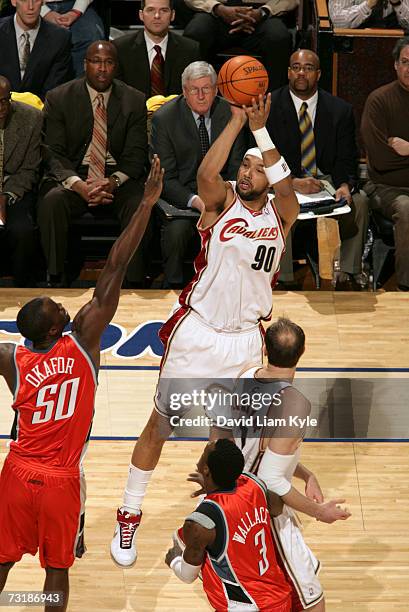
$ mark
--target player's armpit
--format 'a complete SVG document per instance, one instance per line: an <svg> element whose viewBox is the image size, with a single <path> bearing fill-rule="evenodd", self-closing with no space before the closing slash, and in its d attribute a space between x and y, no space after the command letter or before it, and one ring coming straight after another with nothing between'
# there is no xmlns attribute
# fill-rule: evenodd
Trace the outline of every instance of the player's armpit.
<svg viewBox="0 0 409 612"><path fill-rule="evenodd" d="M275 205L283 226L283 230L286 238L297 218L300 210L299 204L291 183L291 176L274 185L275 194L274 203Z"/></svg>
<svg viewBox="0 0 409 612"><path fill-rule="evenodd" d="M284 504L281 498L277 494L270 490L267 490L267 503L269 512L272 517L279 516L282 512Z"/></svg>
<svg viewBox="0 0 409 612"><path fill-rule="evenodd" d="M194 521L186 520L183 527L183 538L186 546L183 557L187 563L194 566L201 565L204 560L206 552L206 547L211 545L215 539L215 529L207 529Z"/></svg>

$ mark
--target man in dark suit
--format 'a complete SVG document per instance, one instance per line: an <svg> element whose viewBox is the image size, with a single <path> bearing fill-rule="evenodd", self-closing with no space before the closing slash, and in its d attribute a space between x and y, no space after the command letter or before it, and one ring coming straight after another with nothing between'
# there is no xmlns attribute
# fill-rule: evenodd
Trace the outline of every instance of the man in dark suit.
<svg viewBox="0 0 409 612"><path fill-rule="evenodd" d="M193 208L201 211L204 205L197 193L197 170L208 148L218 137L231 117L230 106L226 101L216 96L216 84L217 76L212 66L203 61L191 63L184 71L182 77L183 94L163 106L153 114L152 124L151 149L160 156L162 166L165 170L163 193L163 200L179 208ZM184 285L183 270L183 262L186 252L197 233L194 223L188 219L178 219L162 225L161 238L162 254L164 262L164 286L177 288ZM236 139L222 173L224 178L234 180L246 149L246 139L242 131ZM201 117L204 124L201 128Z"/></svg>
<svg viewBox="0 0 409 612"><path fill-rule="evenodd" d="M114 42L118 50L119 64L118 78L122 80L129 85L143 92L147 98L154 95L168 95L181 93L181 75L186 66L192 62L201 59L198 42L185 38L169 31L170 24L174 19L173 0L142 0L139 16L144 25L144 29L134 33L118 38Z"/></svg>
<svg viewBox="0 0 409 612"><path fill-rule="evenodd" d="M10 266L16 286L25 287L33 286L35 266L38 261L39 242L33 218L35 206L35 195L41 159L40 152L40 145L42 122L42 113L37 109L22 103L11 101L10 82L0 75L0 229L1 261Z"/></svg>
<svg viewBox="0 0 409 612"><path fill-rule="evenodd" d="M71 221L89 211L96 215L112 214L118 217L123 229L139 205L143 191L147 158L146 109L144 95L114 78L117 62L116 49L110 42L98 41L89 47L86 58L86 76L70 82L48 93L45 106L44 143L44 156L46 179L41 187L38 211L38 219L43 247L52 284L60 285L65 282L63 276L67 247L67 235ZM128 267L127 280L133 286L142 286L145 274L145 257L148 239L146 235Z"/></svg>
<svg viewBox="0 0 409 612"><path fill-rule="evenodd" d="M16 15L5 18L0 23L0 72L10 81L12 90L19 92L28 91L44 99L47 91L69 80L72 76L71 43L71 33L66 29L44 21L40 16L42 0L33 0L29 2L21 0L13 0L13 4L16 8Z"/></svg>
<svg viewBox="0 0 409 612"><path fill-rule="evenodd" d="M271 109L267 127L273 141L287 162L292 172L294 189L301 194L312 194L320 192L323 188L320 179L327 178L333 186L336 200L343 198L348 202L352 209L351 213L338 217L341 243L339 284L351 282L355 286L363 281L361 260L366 233L368 212L367 199L364 193L359 191L357 170L358 156L353 109L351 105L319 88L318 83L321 73L318 55L308 50L299 50L292 54L288 72L289 84L272 93ZM288 259L285 264L292 266L291 245L287 243Z"/></svg>

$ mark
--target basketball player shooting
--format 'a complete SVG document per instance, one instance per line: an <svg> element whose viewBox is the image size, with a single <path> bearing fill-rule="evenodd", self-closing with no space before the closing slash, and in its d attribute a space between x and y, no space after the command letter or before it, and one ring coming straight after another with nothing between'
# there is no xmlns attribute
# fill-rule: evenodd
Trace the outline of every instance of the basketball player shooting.
<svg viewBox="0 0 409 612"><path fill-rule="evenodd" d="M17 324L20 334L32 342L32 348L8 343L0 344L0 371L14 397L13 408L18 416L16 441L12 441L0 477L0 593L4 588L10 569L26 552L34 555L39 551L40 562L46 573L42 602L46 611L65 611L68 603L69 585L69 568L73 564L85 492L81 490L80 467L90 435L94 410L94 399L100 362L100 342L102 333L115 314L118 304L121 287L128 264L143 236L153 207L161 192L163 176L159 160L155 155L139 208L112 248L105 266L100 275L91 300L77 313L72 326L72 333L62 335L71 318L65 308L48 297L35 298L23 306L17 316Z"/></svg>
<svg viewBox="0 0 409 612"><path fill-rule="evenodd" d="M270 95L264 100L262 96L249 107L232 108L232 117L205 157L198 171L198 193L205 205L198 226L203 246L195 263L196 275L179 297L179 307L161 329L160 336L165 348L153 411L134 449L121 508L117 512L117 524L111 546L112 559L122 567L130 567L136 562L136 531L141 519L141 508L147 486L160 456L164 443L171 431L170 416L183 416L185 409L171 410L167 397L167 383L182 377L198 379L217 377L236 379L245 364L261 360L263 343L260 321L269 318L272 308L272 287L278 275L280 259L284 249L286 237L298 215L299 205L293 190L289 170L286 163L274 146L265 127L270 108ZM247 151L238 172L237 182L224 182L220 175L235 139L248 120L258 147ZM268 191L274 185L274 198Z"/></svg>

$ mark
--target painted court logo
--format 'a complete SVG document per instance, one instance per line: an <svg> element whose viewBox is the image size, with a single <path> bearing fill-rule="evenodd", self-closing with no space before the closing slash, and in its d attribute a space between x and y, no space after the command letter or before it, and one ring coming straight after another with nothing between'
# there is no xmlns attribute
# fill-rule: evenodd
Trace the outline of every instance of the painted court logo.
<svg viewBox="0 0 409 612"><path fill-rule="evenodd" d="M147 321L137 327L129 332L120 325L112 323L108 325L103 334L101 342L101 352L110 352L114 356L123 359L133 359L145 356L162 357L163 353L163 346L158 336L158 332L164 321ZM30 343L24 340L19 334L15 320L0 320L0 334L10 335L10 341L21 344L25 343L28 347ZM70 331L70 325L66 327L66 331Z"/></svg>
<svg viewBox="0 0 409 612"><path fill-rule="evenodd" d="M220 234L220 241L225 242L231 240L237 235L240 235L244 237L255 241L262 240L275 240L278 235L278 227L273 227L259 228L255 230L248 230L249 225L245 219L239 218L235 218L225 222Z"/></svg>

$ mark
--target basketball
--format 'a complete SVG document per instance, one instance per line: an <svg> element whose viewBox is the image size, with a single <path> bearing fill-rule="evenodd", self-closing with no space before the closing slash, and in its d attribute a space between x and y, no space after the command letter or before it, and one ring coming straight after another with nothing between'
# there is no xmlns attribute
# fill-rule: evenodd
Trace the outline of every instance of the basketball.
<svg viewBox="0 0 409 612"><path fill-rule="evenodd" d="M268 74L263 64L256 59L250 56L235 56L224 63L220 69L217 82L218 89L221 95L229 102L238 105L250 105L253 97L257 99L259 94L265 94L268 88Z"/></svg>

